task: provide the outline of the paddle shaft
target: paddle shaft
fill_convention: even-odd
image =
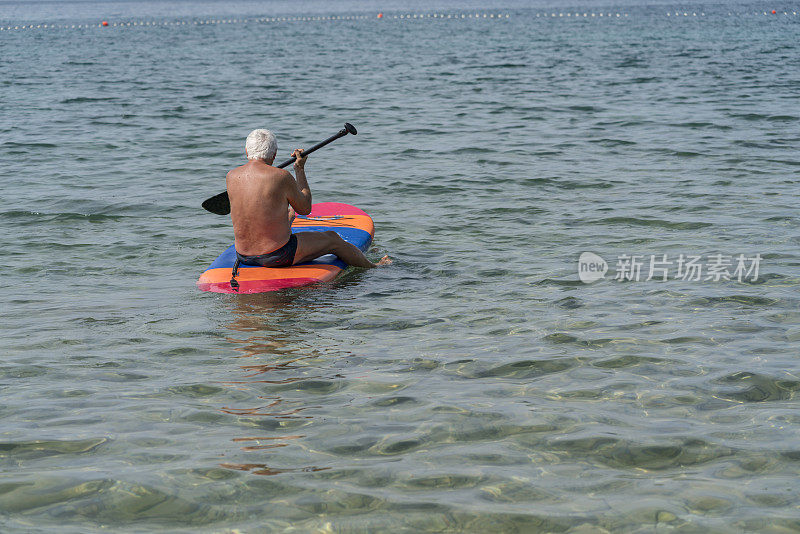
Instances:
[[[319,143],[308,149],[301,152],[301,157],[304,157],[310,154],[332,142],[348,134],[348,130],[342,128],[338,133]],[[295,162],[296,158],[295,155],[291,158],[276,166],[279,168],[284,168]]]
[[[212,213],[220,215],[228,215],[230,212],[230,202],[227,190],[226,191],[207,199],[202,204],[203,208]],[[350,124],[345,122],[345,127],[334,135],[308,149],[301,152],[301,158],[310,154],[332,142],[350,133],[356,135],[358,131]],[[279,168],[284,168],[294,163],[297,157],[293,157],[276,166]]]

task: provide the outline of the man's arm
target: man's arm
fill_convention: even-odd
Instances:
[[[300,148],[291,153],[297,158],[294,165],[296,180],[287,172],[285,175],[285,180],[287,192],[287,197],[289,204],[293,207],[297,214],[306,215],[310,213],[312,208],[312,198],[310,188],[308,184],[304,169],[306,157],[299,158]]]

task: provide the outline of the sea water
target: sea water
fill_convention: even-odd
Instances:
[[[0,2],[0,242],[2,273],[0,325],[0,529],[4,532],[208,532],[335,531],[446,532],[798,530],[800,439],[798,347],[800,340],[800,217],[797,212],[800,171],[800,17],[797,4],[539,3],[188,2]],[[262,295],[219,295],[197,291],[195,279],[232,240],[230,220],[202,211],[200,202],[224,189],[225,172],[244,161],[243,141],[250,129],[268,127],[278,135],[280,160],[337,132],[347,120],[360,130],[311,156],[306,166],[315,201],[346,202],[370,212],[377,228],[370,258],[394,257],[392,267],[351,272],[324,286]]]

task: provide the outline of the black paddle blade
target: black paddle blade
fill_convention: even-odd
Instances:
[[[202,207],[209,212],[219,215],[228,215],[231,210],[229,198],[227,191],[226,191],[209,198],[202,203]]]

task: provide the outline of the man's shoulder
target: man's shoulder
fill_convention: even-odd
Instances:
[[[265,176],[270,179],[280,182],[286,180],[287,178],[291,178],[291,174],[284,169],[279,168],[270,166],[266,172],[265,171]]]
[[[229,177],[236,176],[242,174],[244,170],[247,166],[247,164],[245,164],[234,168],[229,171],[228,170],[227,176]]]
[[[243,174],[268,177],[284,177],[289,174],[288,172],[283,169],[264,164],[258,165],[254,165],[249,162],[245,164],[234,168],[228,172],[228,176],[233,176]]]
[[[272,166],[266,166],[266,171],[277,176],[285,176],[290,173],[284,169]]]

